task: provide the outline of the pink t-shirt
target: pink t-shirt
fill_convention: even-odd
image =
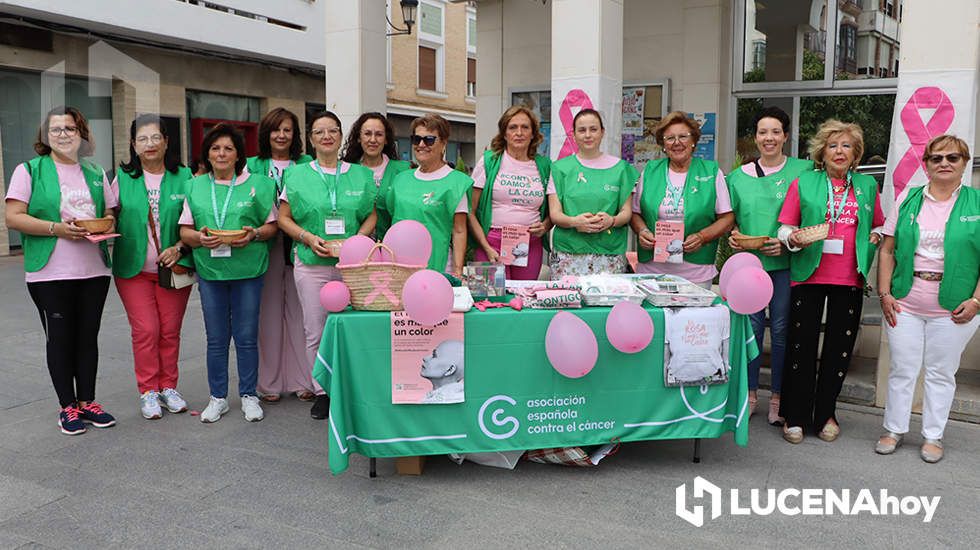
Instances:
[[[181,216],[179,220],[179,225],[186,225],[196,227],[192,212],[189,207],[189,203],[185,200]],[[278,209],[273,205],[267,218],[264,223],[268,223],[275,222],[278,218]],[[231,184],[231,180],[214,180],[217,184],[227,186]],[[246,177],[244,171],[236,180],[240,182],[244,181]]]
[[[620,160],[620,158],[607,154],[603,153],[599,157],[592,159],[584,159],[578,153],[576,156],[580,163],[587,168],[598,169],[609,169],[616,165]],[[554,176],[549,176],[549,181],[547,193],[549,195],[556,194],[557,192],[553,177]]]
[[[529,226],[540,221],[540,209],[545,199],[541,178],[534,160],[519,161],[503,151],[500,166],[492,191],[492,227],[497,228],[509,225]],[[484,189],[486,183],[486,175],[484,159],[482,154],[473,171],[474,188]]]
[[[386,169],[389,163],[389,159],[386,155],[382,154],[382,162],[378,166],[369,168],[373,171],[373,176],[376,187],[380,188],[381,183]]]
[[[699,283],[711,280],[717,275],[717,269],[714,264],[709,265],[695,264],[683,260],[680,264],[649,261],[637,265],[637,273],[662,273],[682,277],[692,282]],[[724,214],[732,211],[730,195],[724,175],[719,168],[715,181],[716,195],[715,214]],[[658,220],[684,221],[684,200],[682,195],[676,209],[667,193],[659,206]],[[676,172],[668,168],[668,179],[670,185],[682,191],[686,183],[687,172]],[[642,194],[644,181],[642,173],[633,195],[632,208],[634,213],[641,214],[640,198]]]
[[[163,246],[160,234],[160,215],[159,210],[161,186],[164,174],[152,174],[144,171],[143,175],[150,207],[155,223],[157,239]],[[158,256],[155,243],[150,233],[149,223],[147,223],[147,233],[148,241],[146,258],[141,272],[157,273],[157,260]],[[106,208],[116,208],[120,206],[118,181],[116,177],[107,189],[105,194]]]
[[[843,238],[843,254],[823,254],[816,269],[809,279],[801,283],[791,282],[791,286],[802,284],[824,284],[862,287],[860,274],[857,269],[857,261],[855,249],[855,242],[857,231],[857,204],[853,187],[848,187],[846,203],[836,226],[832,225],[829,238]],[[801,222],[800,200],[798,186],[798,180],[794,180],[790,186],[778,219],[780,223],[797,227]],[[880,196],[876,195],[872,227],[879,227],[885,222],[880,202]],[[842,194],[835,194],[833,208],[839,208]],[[833,179],[831,183],[835,186],[843,186],[846,182],[841,179]],[[821,241],[809,246],[823,246]],[[826,221],[830,220],[831,215],[828,210]]]
[[[46,265],[38,271],[25,273],[25,282],[37,282],[76,279],[83,279],[111,275],[111,270],[103,263],[99,246],[85,239],[74,240],[58,238]],[[87,219],[96,218],[96,209],[79,164],[63,164],[55,162],[61,190],[61,199],[60,212],[62,220]],[[30,174],[23,164],[19,164],[12,174],[6,200],[15,200],[29,204],[32,193],[32,182]],[[108,182],[104,177],[102,185],[104,190],[108,187]]]
[[[960,192],[959,187],[946,201],[937,201],[929,192],[928,186],[923,193],[924,199],[917,220],[919,227],[919,238],[918,245],[914,253],[913,271],[944,272],[944,240],[946,224]],[[901,308],[908,313],[928,317],[941,317],[948,316],[949,312],[940,306],[938,300],[940,281],[927,281],[917,277],[912,277],[912,286],[908,295],[898,301]],[[907,196],[910,188],[906,188],[897,198],[885,223],[883,229],[885,235],[894,236],[900,207]]]
[[[768,167],[760,163],[759,165],[762,169],[764,175],[767,176],[780,171],[785,167],[786,161],[784,157],[783,162],[774,167]],[[753,177],[758,177],[754,161],[741,165],[741,170],[746,174]]]

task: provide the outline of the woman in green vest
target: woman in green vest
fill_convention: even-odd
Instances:
[[[270,402],[278,401],[283,393],[295,392],[299,400],[310,401],[314,396],[309,380],[310,369],[306,358],[302,309],[293,278],[292,241],[285,233],[279,233],[270,242],[269,266],[264,277],[260,310],[258,391],[263,401]],[[259,155],[247,159],[246,166],[249,173],[266,175],[276,182],[275,202],[279,206],[279,196],[283,189],[283,174],[289,167],[310,162],[313,158],[303,153],[303,136],[297,116],[292,112],[280,107],[269,111],[259,124]]]
[[[262,420],[264,416],[256,390],[258,367],[258,327],[263,278],[269,262],[269,244],[265,242],[276,237],[275,181],[265,175],[245,173],[245,145],[243,136],[232,126],[222,123],[209,130],[202,143],[205,173],[190,180],[183,212],[179,221],[182,240],[193,248],[193,258],[200,281],[199,287],[207,341],[207,365],[210,400],[200,417],[204,423],[217,422],[227,411],[229,341],[234,337],[238,370],[238,387],[244,419],[251,422]],[[244,235],[226,245],[212,230],[243,231]]]
[[[715,265],[719,238],[729,231],[734,221],[729,194],[724,175],[715,161],[694,158],[693,154],[701,135],[699,123],[683,112],[675,111],[664,117],[655,130],[655,139],[668,157],[651,161],[646,164],[635,193],[631,225],[638,236],[638,273],[661,273],[679,276],[709,290],[717,273]]]
[[[875,450],[880,454],[892,454],[901,443],[908,430],[915,386],[920,372],[925,367],[921,458],[928,463],[938,462],[944,455],[942,440],[956,388],[955,378],[963,352],[980,325],[980,196],[980,190],[963,184],[964,173],[971,160],[967,143],[955,136],[943,135],[932,139],[927,145],[923,155],[928,181],[926,186],[908,187],[899,194],[886,223],[879,261],[878,286],[890,351],[890,365],[884,423],[886,433],[879,438]]]
[[[410,162],[398,159],[393,126],[384,115],[378,112],[369,112],[361,115],[353,124],[346,140],[342,157],[344,162],[361,165],[371,169],[378,192],[378,198],[383,197],[393,181],[396,175],[411,168]],[[375,232],[378,240],[382,240],[391,222],[391,214],[385,209],[382,200],[376,203],[377,218]]]
[[[551,163],[547,156],[537,155],[537,148],[543,140],[538,119],[533,112],[523,106],[512,106],[505,111],[498,121],[498,132],[474,168],[472,206],[469,216],[469,228],[472,241],[475,245],[474,254],[475,260],[496,262],[500,260],[503,227],[514,228],[527,235],[527,243],[521,255],[525,257],[526,266],[506,265],[506,279],[525,280],[536,280],[540,274],[543,257],[542,237],[553,227],[547,212],[546,187],[549,180]],[[516,259],[517,255],[512,253],[511,259]]]
[[[427,114],[412,121],[410,128],[413,151],[419,166],[416,170],[404,171],[398,175],[381,200],[392,217],[392,224],[405,220],[416,220],[426,226],[430,233],[432,241],[432,251],[428,265],[429,269],[461,275],[467,247],[467,222],[469,195],[473,181],[468,175],[452,169],[443,159],[450,135],[450,126],[448,121],[439,115]]]
[[[191,289],[190,285],[180,289],[161,288],[157,271],[160,265],[173,269],[179,261],[184,268],[191,266],[190,248],[180,241],[179,221],[191,173],[168,148],[169,143],[166,128],[157,115],[145,114],[135,118],[130,129],[130,160],[120,166],[106,196],[106,204],[117,212],[119,236],[113,246],[113,270],[116,286],[131,325],[134,365],[142,415],[149,420],[162,417],[162,404],[172,414],[187,410],[187,403],[177,390],[180,331]]]
[[[324,390],[311,376],[328,313],[320,305],[319,292],[327,282],[343,280],[340,271],[336,268],[340,246],[345,239],[355,235],[371,235],[376,223],[375,203],[377,190],[371,170],[363,166],[339,161],[338,155],[342,140],[341,122],[333,112],[323,111],[311,117],[310,138],[315,150],[316,160],[288,169],[284,178],[284,191],[281,197],[279,220],[281,229],[294,240],[294,279],[302,309],[305,340],[305,369],[301,383],[316,395],[310,414],[315,419],[326,419],[329,411],[329,399]]]
[[[108,185],[103,168],[85,158],[94,154],[94,143],[85,117],[75,108],[61,106],[48,111],[41,125],[33,148],[38,156],[14,169],[5,201],[7,227],[21,233],[27,289],[37,308],[46,337],[46,359],[49,373],[59,400],[59,427],[67,436],[86,432],[85,422],[100,427],[110,427],[116,422],[95,400],[99,330],[110,279],[110,263],[105,241],[96,244],[87,240],[88,231],[76,224],[75,220],[97,218],[109,213],[105,209],[104,190]]]
[[[811,161],[786,156],[782,151],[789,135],[790,118],[781,108],[772,106],[761,109],[753,118],[754,138],[759,154],[758,158],[730,172],[727,179],[736,226],[728,242],[734,251],[743,251],[735,237],[743,235],[769,237],[761,249],[748,251],[759,257],[773,284],[774,292],[768,306],[768,318],[771,341],[770,366],[771,376],[768,420],[771,425],[782,426],[782,419],[779,415],[781,385],[786,346],[786,333],[790,310],[790,288],[789,253],[776,237],[780,225],[777,219],[790,184],[802,173],[814,169]],[[750,362],[748,372],[750,416],[756,409],[761,355]],[[767,314],[766,308],[749,316],[756,340],[760,347],[764,340]]]
[[[836,401],[844,382],[860,324],[865,284],[880,237],[879,229],[883,222],[877,183],[872,177],[854,172],[864,152],[863,133],[860,126],[831,119],[822,124],[810,141],[809,152],[817,170],[802,173],[789,187],[778,220],[782,225],[776,234],[790,251],[791,311],[779,415],[785,418],[783,429],[784,439],[793,444],[803,441],[804,428],[814,430],[822,440],[832,442],[840,435],[840,429],[836,416]],[[823,225],[828,224],[828,237],[811,243],[801,239],[796,229]],[[822,350],[817,352],[825,306],[827,310]]]
[[[554,225],[550,267],[552,280],[558,280],[565,276],[575,276],[605,273],[623,273],[626,269],[627,226],[631,218],[630,200],[638,175],[636,169],[626,161],[600,151],[605,129],[600,114],[593,109],[582,109],[573,118],[573,135],[578,151],[553,163],[548,190],[549,217]]]

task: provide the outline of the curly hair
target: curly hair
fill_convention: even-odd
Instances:
[[[854,160],[850,169],[857,168],[863,155],[865,148],[862,129],[857,123],[847,123],[834,119],[828,119],[818,127],[816,134],[809,139],[808,150],[810,158],[818,169],[823,169],[824,165],[823,157],[827,144],[831,139],[839,134],[847,134],[854,142],[853,146]]]
[[[381,112],[366,112],[359,116],[352,126],[344,144],[344,152],[342,156],[342,161],[350,163],[357,163],[361,161],[364,153],[363,148],[360,142],[360,137],[363,125],[370,120],[379,120],[385,129],[385,144],[381,152],[390,159],[398,159],[395,134],[393,127],[389,120]]]

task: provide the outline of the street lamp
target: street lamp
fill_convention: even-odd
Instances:
[[[388,24],[395,32],[388,33],[387,36],[410,35],[415,22],[416,12],[419,3],[418,0],[400,0],[400,5],[405,26],[405,29],[401,29],[397,27],[388,18]]]

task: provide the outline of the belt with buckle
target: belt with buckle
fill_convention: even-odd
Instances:
[[[918,271],[914,271],[913,276],[921,279],[927,281],[942,281],[943,277],[943,272]]]

